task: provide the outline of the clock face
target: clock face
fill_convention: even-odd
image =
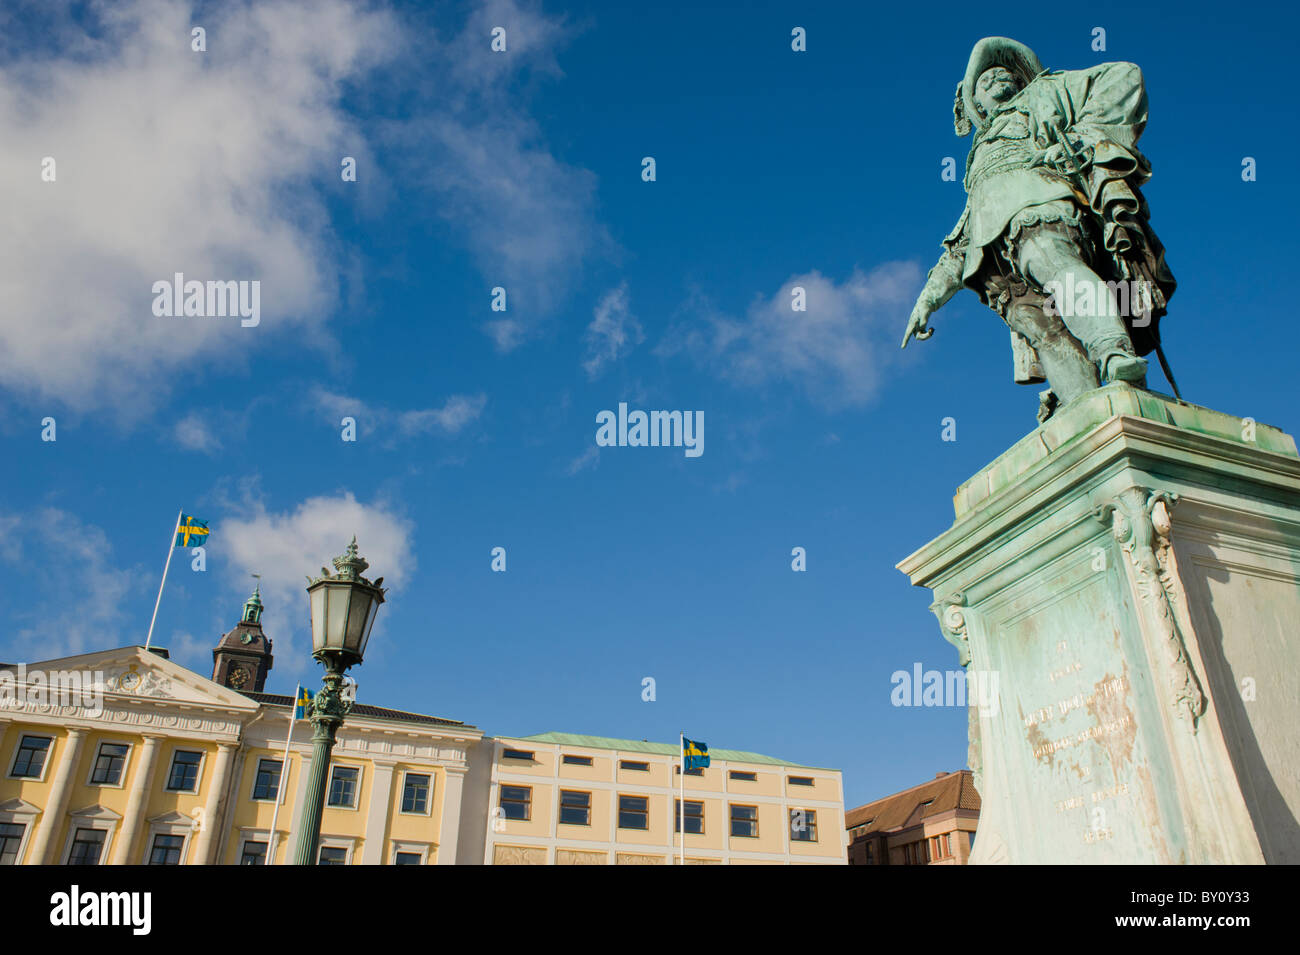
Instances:
[[[122,674],[120,678],[120,685],[122,689],[129,692],[135,690],[139,685],[141,681],[140,675],[133,671],[129,671]]]
[[[246,632],[241,635],[242,642],[246,645],[251,643],[253,639],[253,634]]]
[[[243,667],[233,667],[230,672],[228,679],[231,686],[238,689],[245,685],[248,679],[248,673]]]

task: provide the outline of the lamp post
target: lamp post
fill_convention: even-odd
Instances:
[[[345,553],[333,559],[335,575],[322,568],[324,576],[309,579],[308,592],[311,609],[313,657],[326,668],[322,688],[311,701],[309,718],[313,727],[311,764],[304,800],[304,813],[294,856],[294,865],[315,865],[325,801],[330,758],[338,729],[354,705],[343,693],[344,672],[351,666],[361,664],[378,607],[385,600],[381,577],[373,583],[361,575],[370,565],[358,555],[355,535]]]

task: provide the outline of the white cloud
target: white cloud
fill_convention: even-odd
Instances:
[[[39,661],[144,642],[148,623],[128,622],[122,610],[124,602],[148,586],[145,574],[123,567],[115,560],[109,536],[100,528],[58,508],[45,507],[28,514],[0,516],[0,549],[21,565],[40,569],[8,592],[7,623],[0,635],[0,661],[11,663]]]
[[[261,500],[245,501],[241,510],[223,519],[213,533],[219,533],[231,583],[242,601],[250,588],[249,573],[261,574],[265,630],[275,642],[276,673],[297,675],[311,668],[308,604],[305,589],[308,576],[319,576],[322,566],[334,573],[331,560],[342,553],[355,534],[360,554],[370,562],[368,578],[384,577],[384,586],[392,592],[401,591],[416,569],[410,526],[389,503],[360,503],[350,492],[334,496],[318,496],[303,501],[291,511],[269,511]],[[382,613],[375,627],[378,634],[384,618]]]
[[[221,443],[215,436],[210,427],[197,412],[192,412],[175,424],[173,431],[175,443],[186,449],[209,454],[221,449]]]
[[[645,339],[641,326],[629,308],[627,287],[625,283],[604,295],[594,310],[594,316],[586,331],[587,358],[582,364],[590,379],[596,379],[606,365],[616,361]]]
[[[587,448],[585,452],[570,462],[566,469],[567,475],[572,476],[577,474],[584,470],[598,466],[600,457],[598,448],[594,445]]]
[[[60,52],[0,66],[0,181],[6,182],[6,226],[0,232],[0,383],[34,401],[60,402],[76,409],[107,407],[126,417],[143,414],[177,374],[191,376],[196,365],[231,364],[275,332],[310,325],[298,338],[320,338],[336,285],[331,236],[323,205],[310,183],[336,165],[322,159],[362,149],[338,102],[344,86],[387,57],[400,38],[392,16],[338,0],[231,3],[204,8],[208,52],[190,51],[191,8],[174,0],[133,0],[91,6],[84,34],[70,20],[60,24]],[[177,272],[191,279],[255,279],[261,282],[262,325],[243,329],[237,320],[160,318],[152,315],[152,284]],[[39,162],[48,155],[57,162],[57,182],[42,182]]]
[[[450,436],[457,435],[480,417],[486,406],[487,398],[485,394],[465,395],[450,395],[441,407],[400,411],[383,406],[368,404],[364,401],[317,386],[309,392],[309,404],[312,410],[321,411],[329,418],[331,426],[337,425],[344,416],[355,417],[361,435],[377,434],[390,446],[397,437],[408,437],[428,433]]]
[[[501,351],[511,351],[527,341],[559,304],[592,251],[613,246],[594,214],[596,176],[557,158],[526,107],[530,79],[560,77],[555,54],[574,30],[565,20],[547,15],[535,0],[486,0],[471,12],[461,30],[444,41],[429,36],[425,60],[439,68],[437,83],[425,89],[432,112],[389,130],[414,158],[407,174],[432,191],[437,215],[447,222],[474,257],[488,287],[502,286],[507,290],[509,315],[487,312],[489,300],[485,293],[483,330]],[[507,53],[493,53],[489,46],[491,30],[499,25],[507,31]]]
[[[127,421],[148,415],[175,381],[240,367],[277,334],[335,349],[327,324],[334,306],[366,279],[333,232],[323,190],[336,187],[339,156],[354,155],[363,170],[380,168],[364,134],[381,137],[386,174],[356,186],[390,193],[400,181],[406,202],[427,204],[428,216],[445,221],[448,240],[469,250],[488,283],[509,289],[510,314],[485,313],[483,329],[504,352],[527,341],[564,296],[594,248],[611,244],[593,215],[595,176],[556,157],[527,109],[531,80],[560,76],[554,54],[572,29],[530,0],[478,0],[458,30],[443,31],[447,13],[334,0],[238,0],[205,6],[199,18],[183,0],[123,0],[91,5],[84,18],[55,15],[35,53],[9,57],[0,68],[0,181],[5,182],[5,223],[0,238],[0,385],[30,403],[102,411]],[[243,328],[237,319],[154,317],[152,284],[178,272],[190,279],[259,280],[262,316],[257,328]],[[340,103],[346,89],[415,104],[393,120],[381,108],[354,120]],[[207,32],[207,53],[190,50],[190,27],[201,20]],[[490,52],[490,28],[508,29],[509,54]],[[41,181],[41,158],[57,162],[57,182]]]
[[[920,282],[920,269],[914,262],[891,262],[865,272],[857,269],[841,284],[815,271],[789,277],[772,297],[754,301],[740,320],[718,312],[696,296],[686,308],[697,316],[696,324],[675,326],[654,351],[663,357],[684,352],[700,362],[717,366],[725,376],[739,384],[756,387],[775,380],[795,383],[815,400],[828,406],[863,405],[877,393],[885,371],[898,357],[898,342]],[[807,311],[793,311],[793,288],[805,289]]]
[[[486,404],[486,396],[481,393],[473,396],[452,395],[441,408],[402,412],[397,419],[398,428],[404,434],[409,435],[430,432],[435,432],[452,435],[457,434],[469,424],[479,418]]]

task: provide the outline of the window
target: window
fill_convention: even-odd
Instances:
[[[649,763],[642,761],[630,761],[624,760],[620,762],[620,769],[630,771],[649,772]]]
[[[867,842],[865,846],[865,859],[867,864],[874,864],[873,853],[873,843]]]
[[[148,865],[179,865],[184,844],[184,838],[181,836],[160,834],[155,836]]]
[[[951,837],[951,833],[945,833],[942,837],[943,842],[944,854],[945,857],[950,857],[952,854]]]
[[[0,866],[15,865],[25,829],[25,825],[12,823],[0,823]]]
[[[502,756],[503,759],[513,759],[529,761],[534,761],[535,753],[531,751],[526,751],[514,749],[504,749]]]
[[[814,780],[810,777],[800,777],[792,776],[788,778],[789,785],[808,786],[814,786]]]
[[[589,756],[585,756],[566,754],[562,757],[563,764],[586,766],[593,766],[593,758]]]
[[[404,777],[402,807],[401,812],[408,813],[427,814],[428,809],[430,782],[430,776],[426,774],[417,774],[407,772]]]
[[[685,808],[684,817],[686,834],[702,834],[704,830],[703,802],[687,800],[684,804]],[[683,804],[681,800],[675,800],[674,810],[675,814],[675,831],[682,832],[682,808]]]
[[[395,853],[394,865],[422,865],[422,860],[420,853],[399,851]]]
[[[731,804],[730,809],[730,834],[734,837],[758,837],[758,820],[757,807]]]
[[[318,865],[346,865],[347,851],[345,848],[339,847],[320,846]]]
[[[630,796],[619,796],[618,828],[644,830],[648,829],[648,797]]]
[[[52,742],[51,738],[24,735],[18,748],[10,775],[19,778],[38,778],[42,776],[48,752]]]
[[[268,846],[268,842],[248,840],[244,842],[239,865],[244,866],[257,866],[266,865]]]
[[[695,776],[703,776],[703,768],[692,768],[686,770],[686,775]],[[677,774],[681,775],[681,768],[679,764],[676,768]]]
[[[794,809],[790,811],[790,836],[792,841],[802,841],[813,842],[817,841],[816,828],[816,810]]]
[[[106,831],[93,829],[77,828],[68,860],[68,865],[98,865],[104,844]]]
[[[114,786],[120,785],[122,775],[129,749],[128,744],[108,743],[101,743],[98,752],[92,773],[91,784]]]
[[[756,781],[756,773],[752,772],[736,771],[732,770],[729,774],[730,779],[734,781]]]
[[[355,767],[341,766],[335,766],[332,773],[329,794],[328,805],[332,807],[354,808],[356,799],[359,774],[359,769]]]
[[[167,786],[168,791],[189,792],[196,792],[199,769],[202,759],[202,752],[177,750],[174,754]]]
[[[531,787],[501,785],[499,804],[506,819],[525,820],[531,819]]]
[[[258,763],[252,799],[257,800],[268,800],[273,801],[277,799],[283,764],[281,760],[262,758]]]
[[[561,790],[559,822],[563,824],[586,826],[590,825],[591,793],[579,791]]]

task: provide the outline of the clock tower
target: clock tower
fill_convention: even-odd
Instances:
[[[266,677],[273,665],[272,642],[263,632],[260,620],[263,608],[259,583],[253,595],[245,602],[240,622],[230,631],[223,635],[213,651],[214,664],[212,681],[239,691],[263,692]]]

